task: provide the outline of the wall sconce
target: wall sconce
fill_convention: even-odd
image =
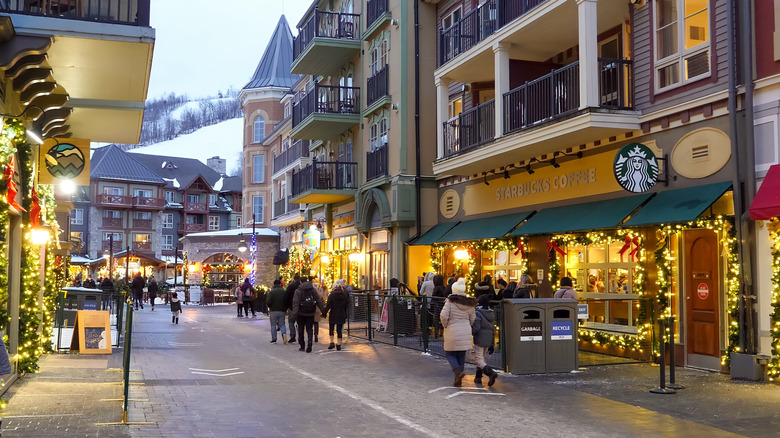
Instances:
[[[328,255],[325,255],[321,256],[321,262],[325,264],[329,263],[330,261],[330,259]]]
[[[390,25],[395,26],[397,28],[399,25],[399,21],[395,19],[391,19],[390,21]]]
[[[557,162],[555,158],[553,158],[550,160],[550,164],[555,168],[560,168],[560,164],[558,163]]]
[[[189,264],[188,268],[188,272],[191,274],[196,272],[197,268],[197,265],[194,263],[190,264]]]
[[[51,236],[48,227],[37,227],[31,229],[31,240],[33,244],[38,246],[47,244],[49,241]]]
[[[244,239],[242,238],[238,246],[238,251],[242,253],[246,252],[248,248]]]
[[[398,111],[399,109],[399,107],[397,103],[391,103],[390,109],[394,111]]]
[[[458,260],[463,260],[469,258],[468,251],[464,249],[459,249],[454,252],[454,258]]]
[[[356,252],[352,252],[354,253],[350,253],[348,257],[349,261],[353,263],[358,263],[360,262],[362,257],[360,253]]]

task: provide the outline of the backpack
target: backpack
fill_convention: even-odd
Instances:
[[[314,296],[314,291],[306,289],[301,292],[303,292],[299,308],[299,312],[305,314],[314,314],[316,309],[316,300]]]

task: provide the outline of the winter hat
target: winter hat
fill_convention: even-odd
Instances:
[[[466,288],[465,279],[463,278],[459,278],[456,282],[452,284],[452,293],[455,294],[465,294]]]
[[[560,281],[560,286],[563,287],[571,287],[573,286],[571,278],[567,277],[563,277]]]
[[[484,294],[479,296],[477,300],[479,305],[485,308],[489,307],[490,299],[490,294]]]

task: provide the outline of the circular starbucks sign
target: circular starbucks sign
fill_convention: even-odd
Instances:
[[[659,168],[655,155],[647,146],[637,143],[632,143],[623,147],[617,152],[614,162],[614,173],[618,182],[625,190],[636,193],[646,192],[655,185],[658,178]]]

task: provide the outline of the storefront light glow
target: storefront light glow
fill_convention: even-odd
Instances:
[[[49,230],[45,228],[31,228],[31,240],[33,244],[39,246],[48,243],[50,236]]]
[[[463,260],[469,258],[468,251],[464,249],[459,249],[454,252],[454,255],[455,259],[459,260]]]
[[[330,262],[330,257],[326,254],[327,255],[322,255],[321,258],[320,257],[322,263],[326,263],[326,264]]]
[[[349,257],[350,262],[357,263],[361,261],[362,256],[360,253],[354,252],[350,254],[349,253],[348,259]]]
[[[73,194],[75,191],[76,187],[75,183],[71,180],[67,179],[69,180],[64,180],[60,183],[60,187],[63,193],[68,194]]]

